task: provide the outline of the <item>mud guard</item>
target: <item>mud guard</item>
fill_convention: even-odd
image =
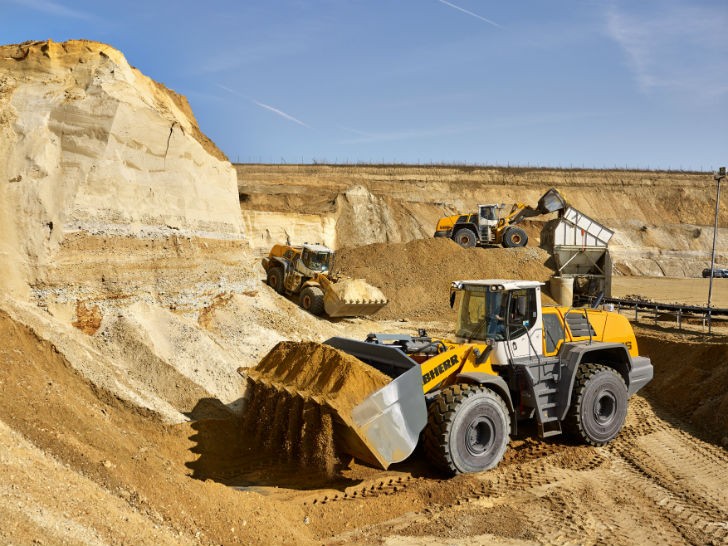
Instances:
[[[654,369],[649,358],[640,356],[636,357],[632,357],[632,364],[629,373],[628,395],[631,396],[652,380],[654,373]]]

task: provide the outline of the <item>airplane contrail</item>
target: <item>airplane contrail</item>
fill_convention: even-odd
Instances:
[[[307,124],[288,114],[280,110],[269,105],[265,104],[253,99],[251,99],[253,103],[260,107],[268,110],[288,120],[292,121],[305,127],[310,128]]]
[[[491,20],[458,6],[449,2],[445,0],[437,0],[440,2],[448,6],[467,14],[483,21],[498,28],[502,28],[500,25]]]
[[[260,107],[268,110],[288,120],[310,129],[310,126],[298,119],[281,110],[269,105],[256,100],[233,89],[218,83],[217,86],[231,93],[242,97],[250,101]]]

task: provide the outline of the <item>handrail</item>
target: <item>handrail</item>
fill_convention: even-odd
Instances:
[[[630,308],[635,308],[646,311],[670,311],[703,315],[710,313],[711,316],[728,316],[728,308],[719,308],[703,306],[697,306],[682,304],[670,304],[641,300],[618,298],[605,298],[601,299],[601,304],[613,304]],[[585,303],[590,303],[597,298],[593,296],[582,298]]]

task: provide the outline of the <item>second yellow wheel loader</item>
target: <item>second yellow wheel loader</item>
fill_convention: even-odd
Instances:
[[[314,315],[326,315],[330,317],[363,316],[373,314],[387,304],[387,299],[381,291],[360,279],[344,279],[332,274],[334,252],[324,245],[305,243],[299,246],[277,244],[273,246],[268,256],[263,258],[262,264],[266,272],[267,284],[279,293],[292,296],[298,296],[300,306]]]
[[[528,238],[526,232],[517,225],[526,218],[563,210],[566,206],[565,200],[556,189],[551,188],[540,198],[536,207],[532,207],[523,203],[515,203],[508,214],[499,216],[503,205],[491,204],[484,204],[478,205],[478,213],[459,214],[441,218],[436,225],[435,237],[450,238],[465,248],[476,246],[495,246],[500,245],[507,248],[527,246]]]
[[[540,438],[567,432],[597,447],[613,440],[622,428],[627,412],[628,398],[651,380],[654,370],[648,357],[639,356],[635,336],[627,319],[618,314],[599,310],[541,306],[540,281],[481,280],[452,282],[451,302],[458,310],[453,340],[431,338],[422,330],[416,336],[371,334],[364,341],[335,337],[324,342],[393,378],[390,383],[368,396],[345,415],[339,415],[336,437],[340,449],[366,462],[385,468],[410,456],[421,440],[426,454],[435,466],[450,474],[481,471],[497,466],[521,420],[535,420]],[[284,368],[259,379],[278,389],[288,389],[289,371]]]

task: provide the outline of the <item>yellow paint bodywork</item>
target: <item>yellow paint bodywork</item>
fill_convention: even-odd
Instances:
[[[459,217],[464,216],[460,214],[451,216],[443,217],[438,220],[436,227],[436,232],[442,232],[446,231],[451,232],[453,229],[456,222]]]
[[[493,368],[490,354],[481,359],[477,358],[488,351],[488,345],[484,343],[468,343],[460,344],[441,339],[432,341],[440,343],[445,350],[421,363],[421,370],[423,377],[423,391],[427,393],[435,389],[454,383],[457,375],[471,372],[499,375]],[[589,341],[589,336],[573,336],[564,318],[566,313],[586,313],[595,333],[592,337],[592,341],[623,343],[628,349],[631,356],[639,356],[636,339],[632,328],[628,320],[617,313],[599,310],[561,307],[543,307],[543,314],[556,314],[564,328],[564,336],[558,343],[554,351],[546,353],[546,336],[544,335],[543,354],[549,356],[557,355],[564,342]]]
[[[589,336],[576,337],[572,335],[564,318],[567,311],[571,313],[587,313],[588,319],[595,332],[591,340],[604,342],[623,343],[628,349],[630,355],[634,357],[639,356],[638,346],[632,327],[627,318],[617,313],[602,310],[560,307],[543,307],[543,314],[556,312],[566,329],[566,341],[575,341],[588,340]]]
[[[483,362],[477,363],[478,356],[487,350],[486,343],[475,343],[459,344],[444,340],[438,340],[445,346],[446,350],[420,364],[423,377],[423,389],[426,394],[439,386],[450,385],[457,374],[475,372],[498,375],[491,365],[489,356]]]
[[[302,247],[295,247],[290,245],[278,244],[274,244],[269,253],[269,257],[283,257],[288,250],[291,253],[286,257],[292,260],[297,256],[299,256],[302,252]]]

